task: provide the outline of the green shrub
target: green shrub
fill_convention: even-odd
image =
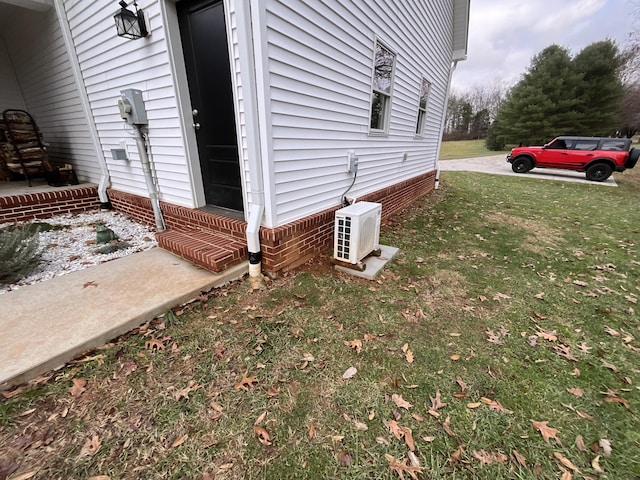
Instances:
[[[38,248],[39,244],[38,239],[34,232],[26,227],[12,229],[6,229],[0,232],[0,282],[5,284],[14,283],[30,274],[38,264],[41,256]]]

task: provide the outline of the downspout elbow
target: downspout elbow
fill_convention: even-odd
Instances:
[[[259,232],[264,211],[264,204],[260,203],[252,203],[250,207],[249,215],[246,232],[249,260],[249,274],[251,279],[261,279],[262,261],[262,255],[260,243]]]

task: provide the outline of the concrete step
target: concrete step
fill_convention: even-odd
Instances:
[[[210,271],[219,273],[234,265],[240,263],[248,258],[246,242],[216,232],[193,229],[169,229],[156,234],[158,245],[162,248],[194,264]]]

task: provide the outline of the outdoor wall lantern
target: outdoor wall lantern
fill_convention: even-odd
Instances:
[[[142,10],[137,8],[137,4],[134,0],[133,4],[136,10],[135,13],[127,9],[127,5],[126,1],[122,0],[119,3],[121,10],[116,13],[114,17],[117,29],[117,35],[129,39],[139,39],[147,36],[148,34],[144,13]]]

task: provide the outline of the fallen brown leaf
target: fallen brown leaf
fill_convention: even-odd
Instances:
[[[490,399],[485,397],[481,397],[481,401],[488,406],[490,410],[496,411],[500,413],[504,413],[511,414],[513,413],[513,411],[506,409],[499,401]]]
[[[263,422],[267,415],[267,411],[265,411],[255,420],[254,425],[259,425]]]
[[[553,454],[556,459],[563,465],[571,470],[576,473],[580,473],[580,470],[568,459],[558,452],[554,452]]]
[[[178,438],[172,443],[171,448],[176,448],[180,446],[185,443],[189,436],[190,435],[186,434]]]
[[[356,375],[357,371],[358,370],[354,367],[350,367],[343,373],[342,377],[345,381],[346,380],[353,378]]]
[[[344,451],[339,452],[338,456],[339,462],[341,467],[349,467],[353,464],[353,459],[351,455],[348,451],[342,450]]]
[[[74,398],[79,396],[86,391],[87,380],[80,378],[74,378],[73,380],[72,378],[73,386],[68,389],[68,390]]]
[[[414,361],[414,355],[412,351],[408,349],[405,355],[405,358],[408,363],[413,363]]]
[[[499,293],[498,291],[493,297],[494,300],[499,301],[509,299],[511,299],[511,297],[505,294]]]
[[[36,471],[32,471],[25,473],[19,475],[15,477],[12,477],[11,480],[27,480],[34,477],[38,472],[37,469]]]
[[[253,429],[260,443],[266,446],[268,446],[272,444],[271,438],[267,430],[262,427],[256,425]]]
[[[571,347],[569,345],[563,344],[559,344],[554,347],[554,351],[556,354],[565,358],[572,361],[577,361],[577,359],[570,351]]]
[[[539,422],[531,419],[534,429],[539,431],[543,437],[546,443],[550,444],[550,439],[554,439],[561,445],[560,441],[557,437],[559,430],[553,428],[548,426],[548,421],[541,421]]]
[[[5,391],[1,392],[3,397],[7,399],[13,398],[13,397],[18,395],[27,390],[27,386],[22,386],[18,387],[10,391]]]
[[[404,479],[404,473],[408,473],[413,479],[418,480],[417,473],[422,473],[422,467],[416,466],[408,465],[408,458],[406,458],[401,462],[397,459],[389,454],[385,454],[385,457],[389,463],[390,469],[398,474],[401,479]]]
[[[91,438],[87,439],[80,452],[80,456],[94,456],[98,451],[100,449],[101,443],[97,435],[93,435]]]
[[[432,404],[430,409],[429,409],[428,413],[435,417],[439,417],[438,411],[439,409],[444,407],[448,404],[441,401],[441,394],[439,390],[436,393],[435,397],[429,397],[431,401]]]
[[[599,463],[600,457],[600,455],[597,455],[591,462],[592,468],[598,473],[604,473],[604,471],[602,468]]]
[[[443,423],[442,422],[442,426],[445,431],[448,435],[452,437],[456,437],[456,434],[451,430],[450,425],[450,416],[447,416],[447,417]]]
[[[157,339],[153,334],[150,339],[145,342],[145,348],[152,351],[155,349],[157,351],[161,351],[165,350],[164,339]]]
[[[241,390],[248,391],[254,384],[258,382],[257,378],[252,376],[250,377],[247,376],[248,372],[249,371],[245,371],[243,375],[241,380],[236,384],[234,388],[237,390]]]
[[[407,410],[412,407],[412,404],[404,400],[401,395],[397,394],[393,394],[392,396],[392,400],[395,404],[397,407],[406,409]]]
[[[344,344],[350,348],[355,349],[357,353],[360,353],[362,349],[362,341],[359,339],[355,339],[351,341],[344,341]]]
[[[518,464],[524,468],[528,467],[527,466],[525,457],[516,450],[512,451],[513,458],[517,464]]]
[[[567,388],[567,392],[578,397],[583,397],[584,393],[580,388]]]
[[[173,394],[174,399],[178,401],[183,398],[189,400],[189,393],[196,390],[200,389],[203,385],[195,383],[193,380],[189,382],[189,385],[181,389],[175,391]]]
[[[618,371],[618,368],[614,365],[612,363],[608,362],[601,358],[602,364],[604,367],[609,369],[615,373],[619,372]]]

